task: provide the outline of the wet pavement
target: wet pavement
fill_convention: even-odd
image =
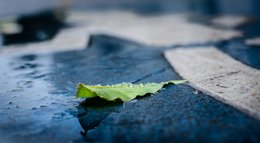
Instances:
[[[75,98],[76,85],[80,82],[92,85],[99,84],[105,85],[126,82],[138,83],[159,82],[176,79],[182,79],[176,71],[172,68],[163,55],[164,50],[178,48],[192,48],[214,46],[235,59],[255,69],[260,69],[259,45],[249,45],[244,41],[251,38],[260,37],[259,19],[257,9],[251,8],[251,4],[259,3],[253,0],[249,2],[240,0],[241,4],[237,4],[240,10],[229,11],[230,2],[205,1],[205,5],[197,4],[195,9],[191,10],[190,5],[195,4],[191,1],[176,4],[180,9],[165,7],[172,2],[167,1],[159,6],[157,2],[152,2],[149,8],[144,7],[145,2],[138,7],[130,2],[126,5],[118,3],[106,8],[105,4],[91,2],[89,9],[100,11],[100,9],[121,9],[126,7],[130,10],[142,15],[149,15],[148,18],[134,16],[133,21],[129,20],[129,24],[113,25],[114,20],[119,18],[110,14],[89,14],[90,19],[83,19],[84,23],[79,23],[70,27],[56,27],[45,41],[55,39],[56,32],[83,25],[89,27],[105,23],[98,20],[107,16],[113,20],[107,21],[107,25],[111,24],[109,28],[113,32],[114,28],[121,28],[122,33],[118,33],[99,32],[98,34],[86,33],[89,39],[85,45],[77,49],[73,46],[68,50],[54,50],[50,49],[58,45],[51,46],[46,42],[41,48],[46,47],[48,52],[37,51],[38,46],[28,42],[35,41],[42,44],[42,40],[29,39],[21,42],[32,46],[23,51],[23,45],[19,45],[20,41],[9,41],[10,47],[1,47],[0,52],[0,131],[1,142],[23,142],[29,143],[40,142],[161,142],[260,142],[260,124],[259,120],[240,111],[192,87],[188,84],[168,86],[158,93],[138,98],[127,103],[115,102],[109,102],[99,99],[84,100]],[[180,19],[183,33],[178,31],[171,33],[161,27],[170,26],[171,22],[160,27],[164,33],[156,33],[155,39],[164,34],[173,34],[177,40],[167,41],[172,39],[162,38],[163,42],[145,38],[153,28],[153,23],[147,27],[147,23],[161,20],[151,18],[153,14],[177,12],[179,13],[196,11],[197,9],[207,15],[192,15],[185,20]],[[231,26],[212,22],[217,16],[223,14],[248,14],[246,22],[235,24]],[[141,25],[139,30],[148,27],[143,35],[134,36],[131,28],[137,25]],[[240,36],[225,37],[224,31],[235,32],[242,32]],[[179,18],[174,16],[162,20],[178,22]],[[160,46],[164,42],[173,44]],[[200,29],[193,33],[188,30]],[[187,38],[181,35],[192,35]],[[210,35],[203,37],[203,33]],[[17,47],[11,47],[14,43]],[[137,36],[138,40],[133,40]]]
[[[19,140],[19,142],[75,142],[90,141],[113,142],[141,142],[145,141],[154,142],[176,141],[177,142],[194,142],[194,138],[198,142],[228,142],[232,141],[237,142],[259,142],[260,122],[215,99],[196,90],[187,85],[168,86],[162,91],[156,94],[137,99],[128,103],[109,103],[102,101],[97,101],[93,102],[89,101],[84,102],[74,99],[75,92],[75,88],[78,82],[83,82],[87,84],[113,84],[123,82],[141,83],[150,82],[159,82],[174,79],[181,79],[173,70],[162,56],[163,49],[148,48],[142,45],[116,38],[103,35],[96,35],[91,38],[91,43],[88,49],[80,51],[62,52],[50,54],[19,55],[15,54],[2,57],[1,84],[1,91],[0,95],[1,99],[1,134],[6,141],[15,142]]]

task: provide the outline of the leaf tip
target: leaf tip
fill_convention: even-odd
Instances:
[[[84,84],[82,83],[78,83],[76,87],[78,89],[84,86]]]

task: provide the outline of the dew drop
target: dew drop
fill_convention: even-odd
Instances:
[[[198,89],[197,91],[196,89],[193,93],[196,95],[199,93]]]
[[[44,108],[48,106],[45,105],[41,105],[40,108]]]
[[[135,103],[139,100],[133,99],[135,100],[130,101],[131,103]]]
[[[162,88],[161,91],[163,91],[167,88]]]

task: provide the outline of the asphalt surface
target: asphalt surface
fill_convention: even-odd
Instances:
[[[180,79],[177,73],[171,68],[162,55],[163,50],[147,48],[142,45],[127,41],[103,35],[96,35],[91,38],[89,49],[80,51],[62,52],[53,54],[37,55],[10,55],[5,58],[7,65],[1,65],[6,69],[1,71],[1,82],[5,82],[1,88],[1,133],[6,141],[15,142],[67,142],[71,141],[75,142],[88,141],[115,142],[142,142],[146,141],[153,142],[165,142],[169,141],[182,142],[245,142],[259,142],[260,125],[259,121],[246,115],[227,105],[216,100],[211,97],[200,92],[187,85],[168,86],[162,91],[152,96],[148,96],[140,98],[128,103],[107,103],[103,101],[89,104],[90,101],[83,102],[73,99],[75,92],[75,87],[78,82],[83,82],[87,84],[113,84],[123,82],[143,83],[150,82],[159,82],[174,79]],[[46,59],[52,59],[48,63]]]
[[[217,28],[221,30],[235,30],[243,32],[243,36],[214,42],[192,43],[179,44],[170,46],[154,47],[143,43],[102,34],[92,35],[85,47],[79,48],[82,50],[59,51],[42,53],[38,52],[25,52],[17,46],[11,50],[18,52],[12,52],[1,53],[0,61],[0,142],[8,143],[19,142],[29,143],[42,142],[151,142],[260,142],[260,121],[248,115],[201,92],[186,84],[180,85],[169,85],[158,93],[139,98],[127,103],[115,102],[109,102],[99,99],[83,100],[74,98],[76,91],[76,85],[80,82],[92,85],[99,84],[105,85],[126,82],[138,83],[159,82],[176,79],[182,79],[166,60],[163,55],[164,50],[178,48],[195,48],[199,46],[205,47],[212,45],[242,63],[259,70],[260,66],[259,45],[247,45],[244,40],[260,36],[258,15],[259,9],[256,0],[247,1],[241,0],[234,5],[229,1],[206,1],[202,4],[196,4],[191,0],[185,2],[175,3],[174,8],[166,7],[173,3],[167,1],[163,4],[153,1],[147,7],[145,1],[139,5],[135,2],[106,4],[92,1],[90,5],[76,6],[80,8],[100,11],[105,10],[126,9],[142,15],[175,12],[181,13],[198,11],[206,14],[206,17],[191,17],[188,22]],[[209,22],[219,14],[242,14],[257,16],[244,24],[230,28],[220,25],[215,25]],[[36,39],[30,39],[17,43],[40,42]],[[10,45],[17,44],[14,39],[10,38]],[[52,36],[57,34],[58,29],[63,28],[58,26]],[[47,42],[42,48],[50,46]],[[29,49],[33,47],[38,45],[32,45]]]

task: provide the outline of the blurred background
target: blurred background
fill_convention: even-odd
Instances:
[[[1,0],[0,3],[1,3],[0,8],[1,9],[0,14],[1,16],[16,15],[23,15],[34,14],[41,11],[49,10],[61,7],[66,7],[70,9],[93,10],[109,10],[113,9],[133,11],[138,13],[147,14],[156,13],[179,12],[194,12],[210,14],[237,14],[256,15],[260,14],[259,10],[260,4],[259,0],[236,0],[234,3],[234,0],[161,0],[163,1],[155,0],[7,0]]]
[[[135,13],[139,15],[156,15],[174,13],[179,13],[200,14],[207,15],[212,17],[220,15],[234,15],[255,17],[259,17],[260,13],[260,1],[256,0],[235,0],[165,0],[161,1],[157,0],[7,0],[0,0],[0,45],[7,45],[31,42],[34,41],[42,41],[51,39],[64,25],[66,17],[71,14],[71,11],[94,11],[98,12],[107,11],[126,11]]]

